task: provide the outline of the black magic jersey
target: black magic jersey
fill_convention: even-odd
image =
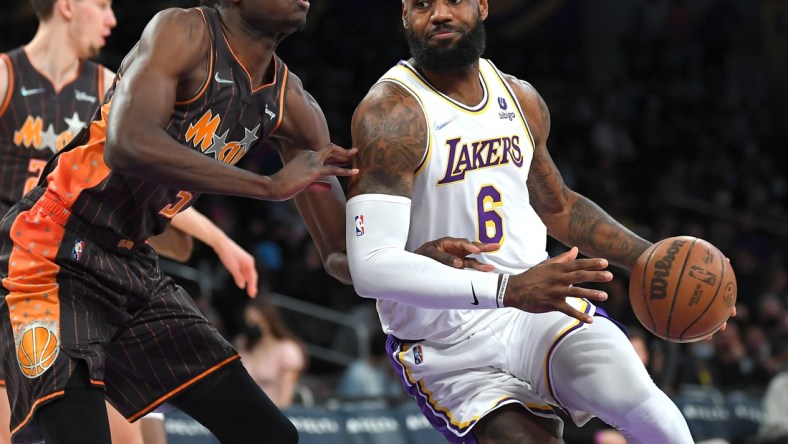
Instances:
[[[275,74],[273,82],[252,90],[250,76],[236,58],[224,37],[216,10],[209,8],[199,8],[209,28],[211,36],[211,56],[208,76],[200,91],[190,100],[176,103],[166,131],[182,144],[228,164],[235,164],[250,150],[275,131],[282,120],[284,98],[288,69],[278,57],[274,56]],[[112,172],[104,162],[103,157],[108,115],[115,86],[107,94],[107,99],[86,129],[54,159],[45,172],[48,191],[56,193],[65,206],[70,207],[73,215],[99,229],[104,228],[131,242],[129,247],[163,231],[171,217],[188,207],[198,195],[190,191],[169,189],[135,178]]]
[[[18,48],[0,56],[8,67],[9,77],[8,91],[5,97],[0,98],[0,216],[35,185],[48,160],[71,141],[86,124],[104,98],[104,66],[88,61],[82,61],[77,77],[57,92],[48,78],[33,67],[23,48]]]

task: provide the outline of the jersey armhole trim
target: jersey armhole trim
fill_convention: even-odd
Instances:
[[[210,54],[206,78],[200,88],[193,97],[182,101],[176,101],[174,105],[187,105],[192,103],[198,99],[203,95],[211,81],[211,76],[214,66],[214,55],[216,43],[215,42],[216,36],[214,35],[207,18],[202,8],[196,8],[204,21],[210,36],[212,44],[209,48],[209,54]]]
[[[0,104],[0,117],[2,117],[8,106],[11,98],[13,94],[14,86],[14,76],[13,65],[9,57],[5,54],[0,54],[0,58],[4,61],[7,67],[8,75],[8,86],[5,97],[1,99]]]
[[[285,100],[287,83],[289,75],[289,70],[287,66],[283,64],[284,72],[282,76],[282,83],[280,91],[279,104],[279,112],[278,119],[276,124],[270,132],[269,137],[275,133],[280,126],[284,118],[285,110]]]

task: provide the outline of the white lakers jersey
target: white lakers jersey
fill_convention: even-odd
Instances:
[[[478,260],[495,266],[498,272],[511,274],[521,272],[546,259],[546,228],[530,204],[526,182],[533,154],[534,142],[518,101],[498,70],[490,61],[483,58],[480,62],[480,82],[484,92],[481,102],[473,106],[466,106],[440,93],[408,63],[403,61],[388,71],[378,82],[393,82],[403,87],[418,100],[426,117],[428,129],[428,145],[414,179],[409,236],[406,248],[413,251],[427,241],[444,236],[462,237],[487,243],[498,242],[501,246],[498,251],[482,255]],[[493,310],[432,310],[380,299],[378,309],[384,330],[402,339],[457,340],[486,325],[485,319]]]

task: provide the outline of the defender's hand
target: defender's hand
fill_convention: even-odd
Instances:
[[[554,311],[560,311],[585,323],[593,322],[592,317],[575,309],[566,302],[567,297],[585,298],[594,301],[603,301],[608,298],[605,292],[574,286],[584,282],[607,282],[613,279],[612,273],[604,270],[608,265],[608,260],[599,258],[589,259],[577,259],[578,251],[576,246],[568,251],[560,255],[542,262],[520,274],[510,276],[504,295],[504,306],[517,308],[526,312],[539,313]]]
[[[333,144],[331,144],[319,151],[304,150],[283,166],[278,172],[270,177],[273,182],[270,200],[281,201],[289,199],[306,189],[310,191],[331,191],[329,183],[319,180],[324,176],[350,176],[359,173],[357,169],[338,166],[350,164],[357,153],[358,148],[345,149]]]
[[[477,254],[494,251],[500,248],[500,244],[496,243],[485,244],[480,242],[471,242],[469,239],[449,237],[443,237],[424,244],[415,251],[415,253],[428,257],[443,264],[457,268],[470,268],[475,270],[488,272],[494,270],[494,266],[487,264],[483,264],[476,259],[467,257],[468,255]]]

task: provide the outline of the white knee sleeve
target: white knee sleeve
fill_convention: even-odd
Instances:
[[[692,438],[685,420],[676,406],[653,382],[628,339],[619,328],[606,318],[596,317],[595,322],[586,329],[568,337],[558,345],[550,362],[550,369],[557,399],[568,409],[590,413],[620,430],[631,443],[693,444]]]

